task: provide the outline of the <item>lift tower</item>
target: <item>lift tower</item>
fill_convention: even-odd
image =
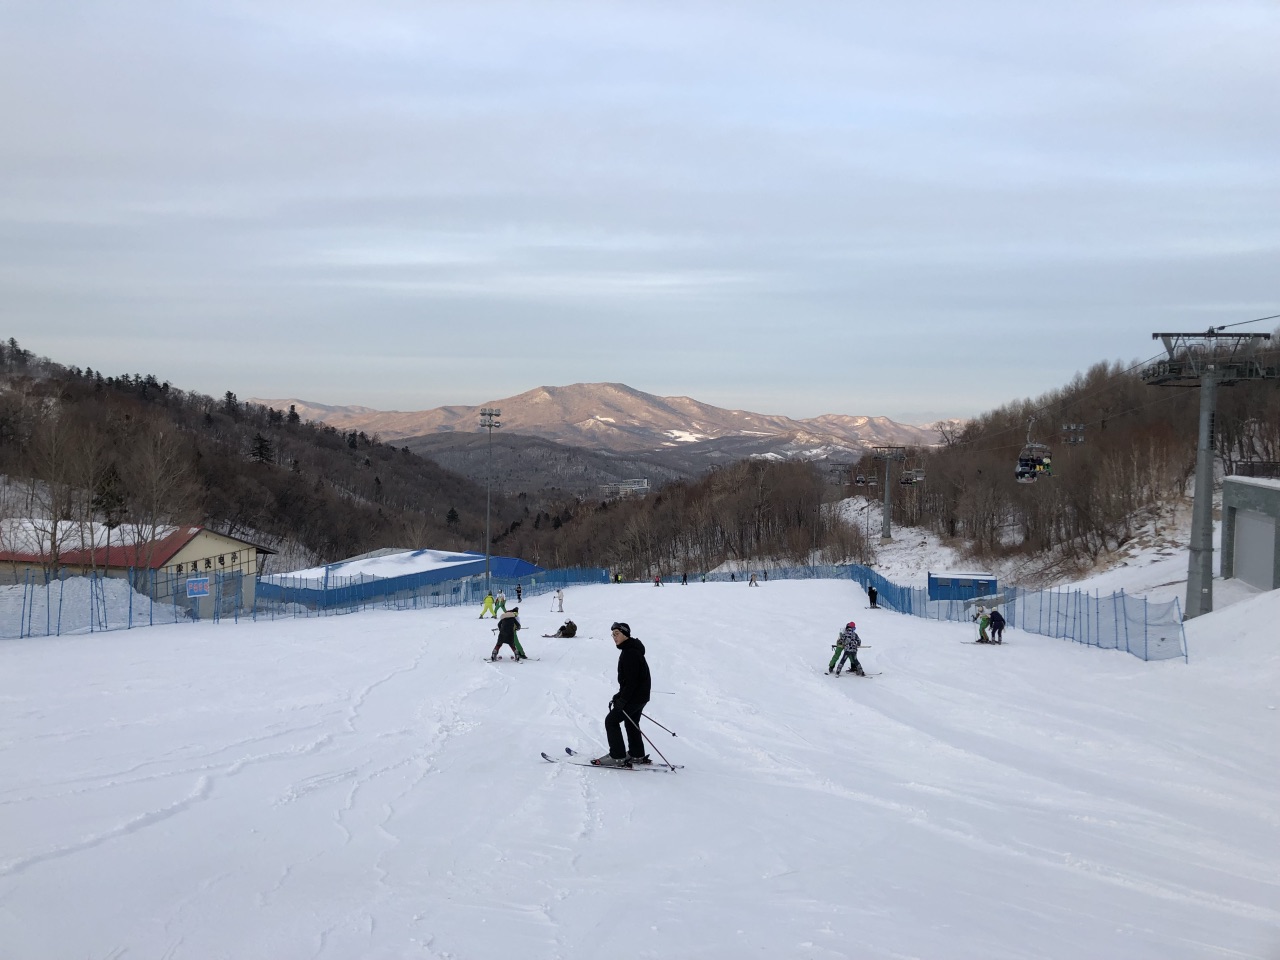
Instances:
[[[1189,559],[1185,620],[1213,611],[1212,575],[1213,430],[1217,388],[1251,380],[1280,379],[1280,374],[1275,366],[1267,367],[1256,356],[1259,342],[1271,339],[1268,333],[1225,334],[1220,326],[1203,333],[1153,333],[1152,338],[1163,341],[1168,357],[1143,369],[1140,376],[1147,385],[1201,387],[1200,416]]]
[[[906,448],[898,446],[878,446],[872,448],[874,461],[884,461],[884,480],[881,543],[886,544],[891,542],[891,524],[892,490],[890,471],[891,461],[904,462],[906,458]]]

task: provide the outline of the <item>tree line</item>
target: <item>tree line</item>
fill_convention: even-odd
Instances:
[[[12,340],[0,343],[0,469],[9,479],[8,513],[152,530],[168,524],[196,523],[282,551],[277,570],[334,561],[386,546],[484,552],[485,487],[376,436],[301,420],[297,413],[241,402],[231,391],[218,398],[181,390],[151,375],[112,376],[35,357]],[[1082,568],[1133,537],[1145,511],[1165,509],[1185,496],[1195,460],[1199,391],[1146,386],[1134,366],[1101,363],[1038,398],[1010,403],[958,426],[940,423],[938,446],[908,450],[893,473],[892,525],[925,527],[981,558],[1021,554],[1032,568],[1048,557]],[[551,489],[492,496],[490,550],[548,567],[602,566],[630,577],[694,574],[725,564],[874,562],[874,543],[835,504],[859,488],[832,485],[825,466],[806,462],[741,461],[629,500],[603,501]],[[1275,382],[1241,383],[1220,391],[1214,436],[1216,454],[1227,471],[1243,460],[1280,460],[1280,389]],[[1052,478],[1018,485],[1012,470],[1028,434],[1052,447]],[[867,456],[844,477],[883,475],[884,464]],[[1065,443],[1060,427],[1083,423],[1083,443]],[[904,467],[924,472],[923,483],[897,484]],[[48,544],[56,565],[60,544]],[[1274,344],[1264,358],[1276,365]]]

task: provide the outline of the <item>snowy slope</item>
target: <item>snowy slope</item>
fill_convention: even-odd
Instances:
[[[470,609],[369,613],[315,620],[190,625],[0,644],[0,943],[5,957],[464,958],[725,957],[1132,958],[1275,957],[1280,950],[1280,836],[1276,642],[1280,592],[1253,598],[1187,624],[1192,661],[1155,663],[1013,631],[1002,649],[964,644],[972,628],[868,611],[860,589],[843,580],[763,584],[613,585],[569,589],[564,616],[526,602],[523,641],[539,662],[486,664],[493,626]],[[593,770],[539,760],[539,750],[599,749],[616,658],[606,627],[624,618],[648,647],[656,688],[649,712],[680,737],[647,726],[659,749],[688,768],[675,774]],[[825,663],[840,625],[857,619],[872,679],[826,676]],[[541,639],[568,615],[582,628],[575,640]]]

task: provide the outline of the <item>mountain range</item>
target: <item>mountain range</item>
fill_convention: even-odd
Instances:
[[[658,397],[619,383],[581,383],[565,386],[544,386],[478,406],[447,406],[418,411],[383,411],[361,406],[335,406],[299,399],[252,399],[256,403],[286,411],[291,405],[303,419],[322,422],[344,432],[359,431],[402,445],[470,476],[482,471],[489,444],[479,442],[481,406],[500,408],[502,429],[494,434],[494,456],[505,460],[519,452],[524,459],[555,461],[556,484],[576,489],[629,477],[652,475],[655,481],[697,475],[714,465],[752,457],[854,462],[871,446],[929,446],[939,441],[934,427],[901,424],[887,418],[833,414],[804,419],[721,408],[686,397]],[[577,459],[555,449],[555,444],[578,449]]]

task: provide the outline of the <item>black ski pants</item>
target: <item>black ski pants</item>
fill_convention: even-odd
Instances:
[[[610,756],[618,760],[626,756],[638,758],[646,754],[644,739],[637,724],[648,702],[620,705],[615,704],[605,718],[605,726]],[[622,729],[625,725],[627,745],[624,749]],[[632,721],[627,720],[628,715]]]

